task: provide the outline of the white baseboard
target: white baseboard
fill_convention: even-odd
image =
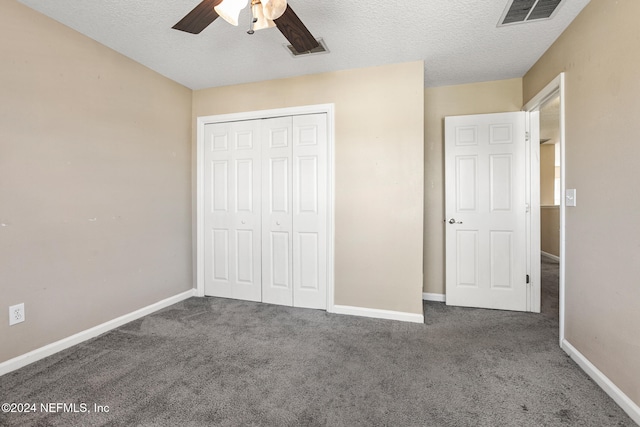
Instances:
[[[541,251],[541,255],[548,258],[555,260],[555,261],[560,262],[560,257],[557,256],[543,251]]]
[[[631,418],[636,423],[640,426],[640,407],[634,402],[582,354],[566,340],[562,340],[562,349],[598,384]]]
[[[63,339],[16,357],[0,363],[0,376],[23,367],[27,365],[102,334],[125,324],[138,319],[161,309],[187,299],[195,295],[195,289],[190,290],[163,300],[117,318],[106,322]]]
[[[440,302],[446,302],[446,296],[445,294],[427,293],[423,293],[423,300],[427,301]]]
[[[356,307],[350,306],[334,305],[333,309],[333,313],[366,317],[390,320],[418,323],[424,323],[424,314],[417,314],[376,309]]]

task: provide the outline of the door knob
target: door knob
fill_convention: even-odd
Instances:
[[[241,223],[244,224],[247,222],[244,220],[242,220]]]
[[[276,225],[278,225],[279,227],[280,223],[279,220],[278,222],[277,220]]]
[[[458,222],[453,218],[452,218],[448,221],[450,225],[451,224],[462,224],[462,222],[460,222],[462,221]]]

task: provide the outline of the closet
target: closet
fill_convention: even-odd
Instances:
[[[299,307],[325,309],[327,286],[327,198],[328,189],[327,114],[321,113],[206,124],[204,128],[204,283],[205,295],[254,301]]]

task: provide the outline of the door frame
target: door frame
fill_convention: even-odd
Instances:
[[[541,312],[541,269],[540,250],[541,246],[540,225],[540,149],[539,145],[540,135],[539,111],[526,111],[526,162],[525,187],[527,204],[526,227],[526,251],[527,273],[530,279],[527,288],[527,311],[537,313]]]
[[[327,117],[327,180],[327,267],[326,312],[334,312],[334,252],[335,230],[335,110],[334,104],[319,104],[303,106],[253,111],[197,117],[196,126],[197,135],[196,158],[196,263],[196,296],[205,297],[204,280],[204,167],[204,154],[205,146],[204,135],[205,125],[225,122],[264,119],[278,117],[325,113]]]
[[[532,113],[539,112],[542,105],[557,95],[560,103],[559,123],[560,165],[560,189],[561,193],[560,202],[560,253],[559,276],[559,344],[562,346],[565,334],[565,238],[565,210],[566,206],[565,201],[565,135],[565,72],[561,73],[549,83],[528,102],[524,105],[523,110]],[[539,218],[537,234],[532,236],[531,250],[535,249],[533,238],[537,239],[537,247],[538,253],[531,253],[531,260],[535,257],[539,260],[540,241]],[[538,197],[538,218],[539,216],[539,202],[540,182],[539,175],[537,180],[531,180],[531,192],[537,191]],[[537,284],[538,300],[538,306],[540,303],[540,284],[539,280]],[[531,161],[531,168],[538,161],[533,155]],[[537,148],[539,154],[539,145]],[[532,229],[532,233],[536,230]]]

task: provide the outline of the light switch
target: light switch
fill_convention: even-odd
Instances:
[[[565,192],[565,196],[566,206],[570,206],[575,207],[576,205],[576,189],[566,189]]]

